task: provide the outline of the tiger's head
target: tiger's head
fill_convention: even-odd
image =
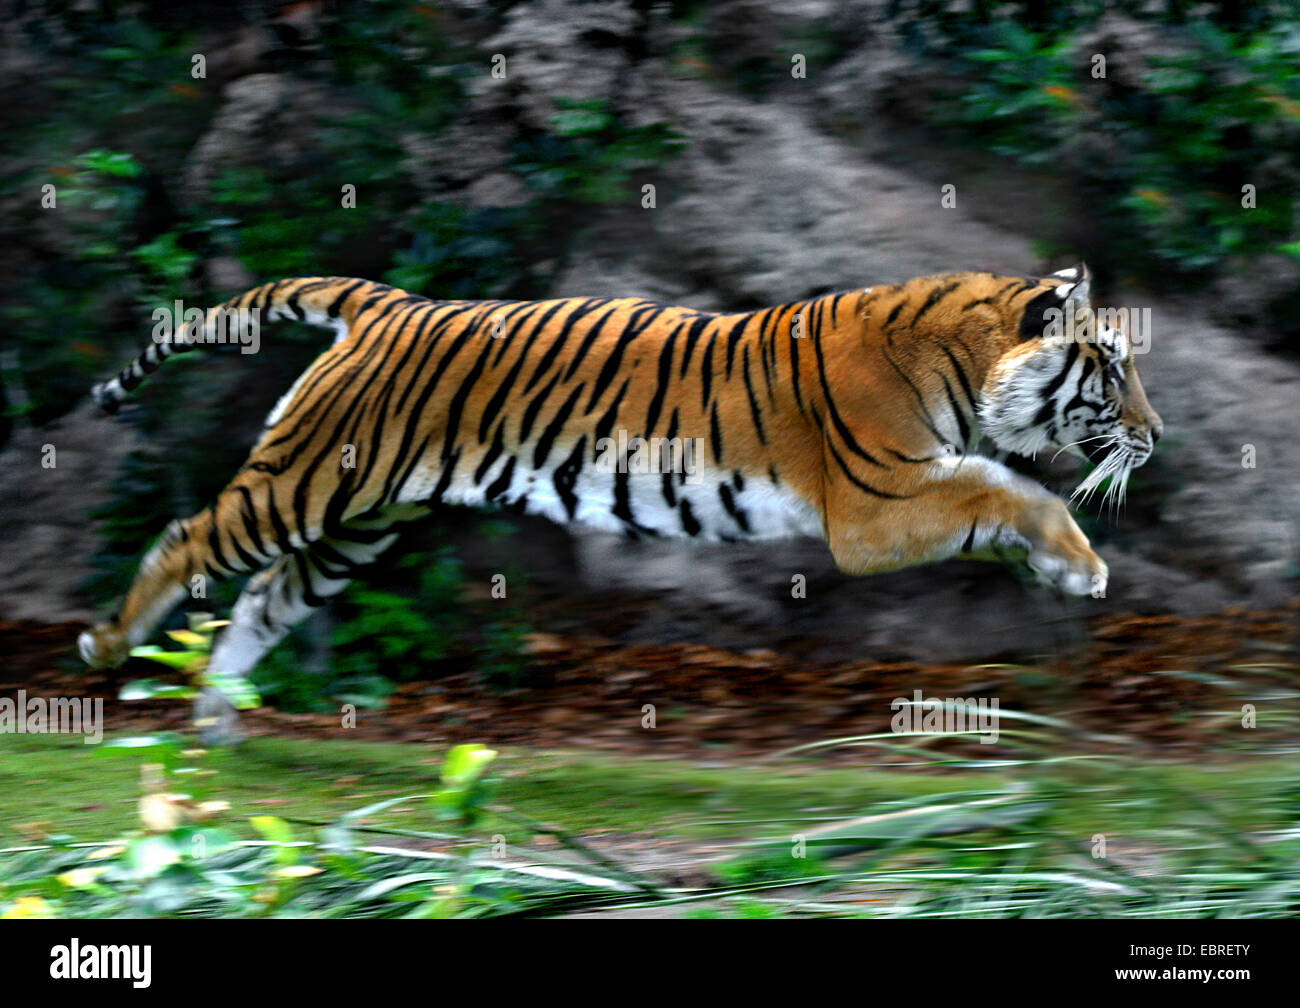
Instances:
[[[1127,334],[1094,313],[1089,298],[1089,274],[1082,264],[1044,278],[1044,290],[1030,297],[1019,323],[1020,342],[1003,354],[990,370],[981,390],[979,412],[982,431],[1004,450],[1029,456],[1046,449],[1067,451],[1095,463],[1095,468],[1076,489],[1075,496],[1085,501],[1109,476],[1113,479],[1103,499],[1121,503],[1130,472],[1147,461],[1164,428],[1161,419],[1148,402],[1135,367]]]

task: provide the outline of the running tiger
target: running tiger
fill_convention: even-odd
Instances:
[[[144,558],[119,614],[80,636],[79,653],[92,667],[119,665],[186,594],[192,577],[253,573],[210,660],[213,672],[242,676],[292,628],[396,540],[401,526],[426,514],[432,502],[512,506],[553,519],[636,534],[746,540],[801,535],[822,537],[842,571],[864,575],[1002,545],[1022,547],[1039,579],[1070,594],[1102,594],[1109,573],[1058,497],[975,450],[981,433],[1010,453],[1068,450],[1099,464],[1075,493],[1086,498],[1108,475],[1117,500],[1132,469],[1146,462],[1163,427],[1145,396],[1123,333],[1103,325],[1090,308],[1088,271],[1082,265],[1037,279],[965,272],[834,294],[751,312],[718,314],[627,298],[437,302],[381,284],[349,278],[301,278],[270,283],[243,294],[152,345],[118,377],[95,387],[93,397],[108,412],[169,356],[208,343],[231,310],[259,320],[294,319],[333,328],[337,338],[274,407],[245,465],[208,509],[171,524]],[[680,464],[649,473],[610,455],[610,444],[637,437],[698,446],[689,475]],[[233,710],[209,689],[198,703],[218,739],[233,729]],[[1065,339],[1055,317],[1082,323]]]

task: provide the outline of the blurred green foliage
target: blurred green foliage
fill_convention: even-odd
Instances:
[[[344,702],[365,709],[381,708],[397,683],[416,681],[471,667],[477,680],[488,690],[508,690],[533,684],[533,677],[521,649],[530,628],[526,614],[513,598],[474,602],[467,598],[467,576],[461,559],[452,547],[438,547],[406,553],[399,548],[389,564],[355,584],[333,605],[324,626],[309,623],[301,627],[261,662],[250,678],[279,709],[328,713]],[[512,569],[507,576],[511,585],[525,585],[524,573]],[[493,519],[478,524],[480,533],[492,534]],[[328,660],[317,660],[313,653],[322,646]]]
[[[1096,215],[1100,246],[1092,255],[1131,275],[1199,280],[1235,260],[1282,251],[1297,257],[1295,207],[1300,192],[1300,77],[1294,72],[1300,52],[1300,19],[1245,31],[1233,31],[1203,20],[1168,29],[1159,51],[1143,55],[1150,65],[1137,86],[1112,81],[1118,57],[1112,52],[1106,78],[1093,78],[1091,58],[1079,50],[1079,35],[1088,25],[1074,23],[1069,31],[1027,29],[1009,20],[991,24],[973,45],[957,49],[953,59],[967,81],[952,118],[989,150],[1065,180]],[[1245,186],[1254,186],[1254,207],[1244,206]]]

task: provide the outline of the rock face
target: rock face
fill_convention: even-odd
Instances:
[[[819,78],[816,63],[765,101],[741,97],[676,53],[672,28],[628,5],[549,2],[515,6],[481,46],[485,67],[495,53],[507,56],[507,76],[475,83],[468,111],[443,144],[407,137],[402,146],[423,159],[420,190],[451,185],[474,205],[504,205],[518,198],[518,182],[501,170],[502,153],[520,127],[545,128],[559,98],[603,98],[636,122],[668,122],[686,143],[677,158],[635,180],[627,223],[596,231],[590,248],[567,263],[555,284],[554,295],[642,295],[709,308],[744,308],[936,272],[980,268],[1023,274],[1051,267],[1033,252],[1032,238],[996,224],[1025,218],[1016,190],[960,193],[955,208],[941,204],[939,148],[913,170],[871,159],[869,139],[828,133],[829,119],[863,124],[881,110],[905,108],[908,61],[886,30],[872,30],[879,3],[844,4],[835,17],[861,30],[862,49]],[[1236,602],[1268,602],[1296,592],[1300,498],[1300,368],[1214,323],[1210,301],[1167,301],[1123,291],[1098,291],[1103,304],[1152,308],[1152,349],[1139,363],[1149,396],[1166,421],[1166,434],[1153,461],[1133,480],[1127,512],[1090,530],[1113,572],[1108,599],[1061,602],[995,565],[959,562],[859,580],[838,575],[823,544],[811,541],[706,549],[680,542],[635,543],[592,533],[534,559],[538,584],[572,588],[574,558],[586,591],[657,595],[644,620],[625,632],[640,639],[694,639],[736,647],[770,646],[801,637],[832,650],[923,659],[971,658],[1049,650],[1077,629],[1078,616],[1102,610],[1205,611]],[[0,613],[62,618],[85,613],[75,590],[92,539],[85,519],[63,515],[61,492],[96,495],[104,493],[117,447],[99,452],[72,482],[25,483],[34,442],[18,438],[4,451],[0,487],[9,512],[0,567]],[[277,125],[291,98],[295,110],[320,100],[288,79],[261,73],[226,86],[227,105],[198,149],[184,185],[201,191],[211,162]],[[796,44],[781,41],[836,5],[726,4],[746,27],[733,59],[761,56],[787,66]],[[81,412],[66,419],[110,447],[121,430]],[[1043,468],[1043,479],[1059,490],[1077,479],[1072,463]],[[657,186],[656,208],[636,209],[642,182]],[[791,597],[794,576],[806,577],[807,598]]]
[[[129,429],[111,421],[89,401],[46,428],[16,430],[0,457],[0,491],[4,528],[0,536],[0,617],[49,621],[79,618],[90,619],[94,614],[79,590],[91,573],[89,561],[95,549],[94,526],[88,514],[106,502],[118,464],[134,445]]]

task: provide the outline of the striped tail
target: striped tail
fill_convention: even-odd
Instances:
[[[92,399],[106,413],[113,414],[132,391],[171,356],[210,344],[235,343],[247,346],[262,321],[289,319],[335,328],[335,343],[345,338],[356,315],[371,297],[392,290],[389,286],[361,279],[309,277],[276,281],[251,289],[179,327],[174,326],[166,339],[156,340],[114,378],[97,384],[91,390]]]

